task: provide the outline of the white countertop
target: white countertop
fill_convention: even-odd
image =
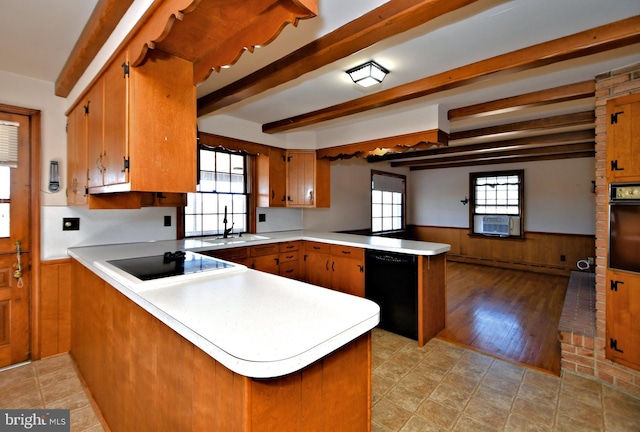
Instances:
[[[276,377],[297,371],[323,357],[373,328],[379,323],[379,306],[368,300],[301,282],[257,271],[238,265],[231,270],[199,274],[191,278],[177,277],[139,283],[133,278],[105,264],[107,260],[157,255],[176,250],[201,250],[253,245],[293,240],[307,240],[422,255],[434,255],[449,251],[449,245],[344,234],[291,231],[253,235],[248,234],[241,238],[223,239],[193,239],[72,248],[69,254],[140,306],[232,371],[249,377],[262,378]]]

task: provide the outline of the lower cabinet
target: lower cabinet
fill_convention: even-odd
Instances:
[[[228,261],[244,265],[249,268],[294,279],[301,279],[299,253],[300,245],[300,241],[288,241],[290,242],[275,243],[246,247],[242,247],[205,251],[201,251],[200,253]]]
[[[361,248],[309,241],[289,241],[285,242],[199,252],[204,254],[244,265],[252,269],[304,281],[314,285],[332,289],[364,298],[364,250]]]
[[[640,371],[640,321],[636,318],[640,317],[640,275],[618,271],[608,270],[606,285],[606,358]]]
[[[361,248],[316,242],[306,241],[304,248],[305,281],[314,284],[357,296],[364,297],[364,250]]]

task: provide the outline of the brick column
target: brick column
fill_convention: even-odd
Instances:
[[[606,286],[608,215],[606,173],[606,102],[611,99],[635,93],[640,92],[640,64],[636,64],[627,67],[597,76],[595,80],[596,84],[596,100],[595,104],[596,126],[596,262],[596,338],[594,347],[595,353],[595,376],[605,382],[631,394],[640,396],[640,372],[605,359],[606,329]]]

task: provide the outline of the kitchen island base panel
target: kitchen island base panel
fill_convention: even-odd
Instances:
[[[371,336],[368,332],[332,353],[297,372],[285,376],[267,379],[255,379],[234,373],[172,330],[74,259],[72,265],[72,330],[71,353],[79,371],[109,428],[115,430],[247,431],[292,430],[369,431],[371,427]]]

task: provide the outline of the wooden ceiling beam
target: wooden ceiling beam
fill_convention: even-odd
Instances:
[[[99,0],[55,82],[55,95],[61,97],[67,97],[84,72],[93,60],[133,2],[133,0]]]
[[[367,158],[369,162],[376,162],[412,158],[452,154],[464,152],[483,151],[491,149],[504,148],[512,147],[513,148],[534,145],[557,144],[570,142],[591,141],[595,139],[595,129],[588,130],[533,136],[523,138],[476,144],[443,147],[414,151],[408,151],[404,153],[392,153],[380,156],[371,156]]]
[[[408,148],[421,144],[431,144],[435,146],[446,146],[448,142],[448,135],[439,129],[435,129],[383,138],[355,143],[321,149],[316,151],[316,156],[318,159],[323,158],[334,158],[358,156],[372,152],[378,149],[390,149],[403,147]]]
[[[517,122],[501,125],[451,133],[450,136],[450,141],[509,133],[565,127],[585,125],[593,125],[595,122],[595,115],[593,110],[576,113],[567,114],[532,120]]]
[[[595,80],[589,80],[581,82],[506,98],[449,110],[448,115],[448,120],[454,120],[467,117],[481,117],[481,116],[531,107],[541,106],[569,101],[583,99],[595,96]]]
[[[479,159],[449,163],[431,164],[427,164],[409,167],[411,171],[434,169],[440,169],[460,167],[473,166],[489,165],[511,163],[520,163],[540,161],[577,158],[586,158],[594,156],[594,151],[588,151],[584,152],[559,154],[531,155],[529,156],[517,156],[511,157]]]
[[[591,152],[595,152],[595,144],[593,140],[589,142],[535,147],[502,150],[453,156],[448,156],[426,159],[396,162],[391,162],[391,167],[421,166],[431,164],[450,163],[464,161],[480,161],[488,159],[511,158],[521,156],[558,155],[573,153]]]
[[[474,83],[501,74],[509,74],[529,70],[634,44],[640,43],[640,15],[639,15],[568,36],[538,44],[428,77],[350,101],[285,119],[264,124],[262,130],[266,133],[278,133],[386,106]]]
[[[478,0],[413,0],[409,1],[391,0],[379,7],[276,61],[237,81],[198,99],[198,116],[203,116],[224,107],[235,103],[297,78],[307,73],[343,58],[372,45],[379,41],[403,32],[445,14],[473,3]]]

